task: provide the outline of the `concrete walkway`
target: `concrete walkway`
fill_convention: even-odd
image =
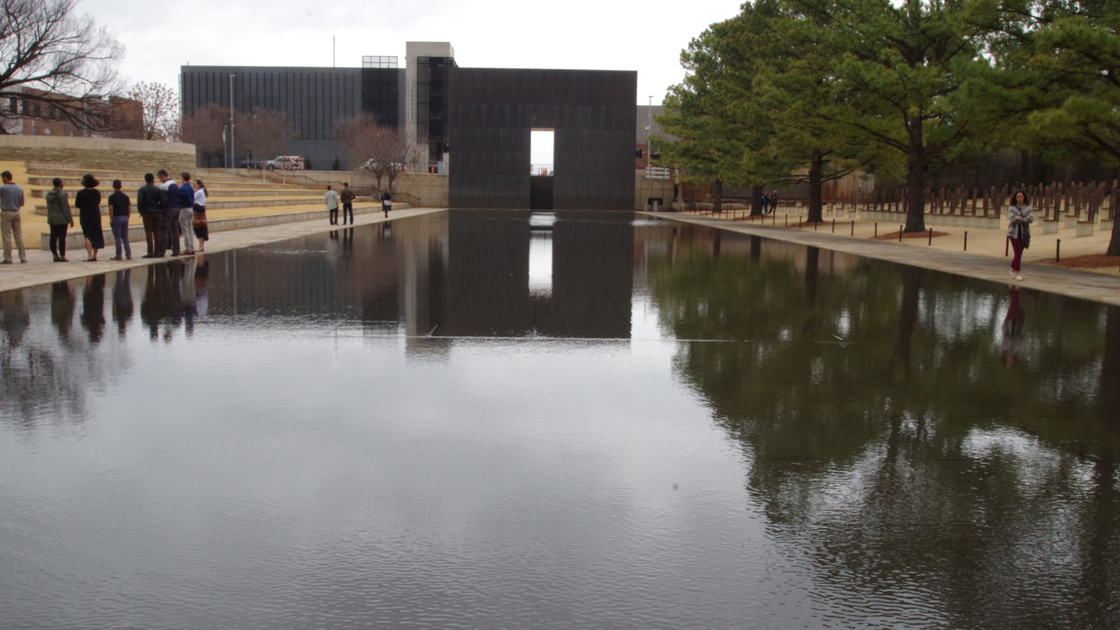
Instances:
[[[129,268],[165,262],[172,258],[151,259],[141,258],[146,252],[145,241],[132,242],[133,260],[117,262],[109,260],[115,251],[112,244],[99,252],[97,262],[81,262],[85,255],[84,247],[67,251],[69,262],[55,263],[50,252],[34,248],[27,248],[28,263],[21,264],[13,250],[14,265],[0,265],[0,291],[4,291],[72,279]],[[321,210],[322,218],[308,221],[291,222],[212,233],[204,251],[208,254],[340,229],[342,225],[329,225],[326,210]],[[415,208],[391,211],[387,220],[380,211],[355,215],[355,226],[374,224],[437,212],[441,212],[446,209]],[[25,239],[28,232],[25,227]]]
[[[851,220],[837,220],[837,234],[831,233],[831,221],[817,229],[784,227],[780,213],[775,225],[769,225],[687,214],[641,212],[645,216],[682,222],[813,246],[1007,284],[1015,284],[1030,288],[1120,306],[1120,272],[1111,268],[1102,272],[1068,268],[1029,262],[1032,258],[1025,255],[1022,267],[1023,282],[1013,281],[1009,274],[1009,259],[1004,257],[1005,231],[992,229],[969,230],[969,251],[963,252],[962,228],[934,226],[935,232],[946,232],[946,236],[933,239],[934,245],[929,247],[927,238],[907,239],[903,242],[871,240],[871,226],[857,221],[855,238],[851,236]],[[1069,249],[1071,255],[1080,255],[1081,249],[1094,253],[1104,253],[1108,242],[1103,235],[1092,241],[1079,239],[1068,246],[1063,239],[1063,259]],[[1047,255],[1044,251],[1048,242],[1035,237],[1030,251],[1036,260]],[[893,229],[897,234],[897,225],[892,224]]]

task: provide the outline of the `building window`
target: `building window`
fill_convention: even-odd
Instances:
[[[362,68],[398,68],[398,56],[363,56],[362,61]]]

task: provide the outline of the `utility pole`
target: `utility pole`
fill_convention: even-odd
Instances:
[[[235,73],[229,73],[230,85],[230,130],[231,164],[232,168],[236,169],[236,164],[232,164],[235,160],[234,129],[234,92],[233,90]]]
[[[651,157],[652,149],[650,140],[650,136],[652,129],[652,101],[653,97],[652,94],[649,98],[649,106],[647,112],[647,125],[646,129],[647,133],[647,166],[651,165]]]

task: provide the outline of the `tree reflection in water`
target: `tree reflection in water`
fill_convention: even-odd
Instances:
[[[674,366],[680,378],[709,404],[717,423],[741,446],[749,461],[748,485],[772,521],[772,535],[813,559],[820,598],[858,608],[885,595],[909,602],[923,601],[946,616],[946,627],[1116,627],[1120,622],[1120,509],[1114,456],[1120,441],[1120,310],[1029,291],[1013,296],[1017,359],[1010,370],[1001,356],[1009,294],[997,285],[828,252],[728,234],[717,240],[701,229],[680,231],[671,256],[650,261],[650,286],[663,325],[674,338],[739,340],[735,343],[680,342]]]

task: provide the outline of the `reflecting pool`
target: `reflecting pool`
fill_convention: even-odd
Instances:
[[[1030,628],[1114,628],[1120,625],[1120,308],[758,238],[621,214],[451,211],[0,294],[0,627],[5,628]]]

